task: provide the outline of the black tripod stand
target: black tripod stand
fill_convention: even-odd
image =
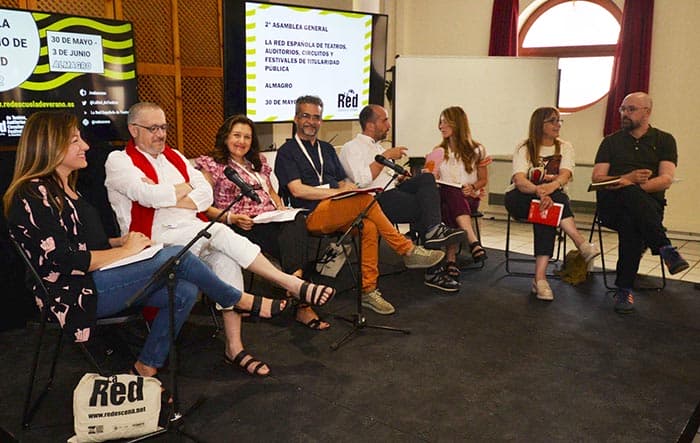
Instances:
[[[361,263],[362,251],[362,240],[364,223],[363,221],[367,216],[368,212],[377,201],[379,193],[376,193],[372,200],[356,217],[348,228],[338,240],[336,244],[341,245],[342,253],[345,253],[342,245],[353,229],[357,229],[358,235],[358,246],[357,250],[358,264],[358,271],[356,275],[356,311],[351,317],[337,316],[334,317],[353,324],[351,330],[330,345],[331,350],[336,350],[351,338],[359,331],[365,328],[377,329],[410,334],[410,329],[399,328],[381,325],[374,325],[367,323],[366,318],[363,313],[362,298],[362,267]],[[384,190],[398,177],[398,174],[394,174],[391,180],[385,185]]]
[[[178,365],[178,354],[176,344],[174,309],[175,289],[177,282],[176,269],[183,255],[202,237],[210,238],[211,234],[208,229],[215,223],[237,203],[245,194],[241,193],[214,219],[201,230],[175,255],[166,261],[154,274],[148,282],[127,301],[126,306],[131,306],[139,300],[149,294],[148,289],[165,280],[168,293],[169,325],[169,332],[170,350],[169,354],[170,382],[172,397],[172,403],[169,404],[170,410],[167,426],[154,432],[150,433],[129,441],[129,443],[143,441],[170,432],[176,432],[196,442],[201,441],[193,435],[186,432],[184,428],[184,417],[204,403],[205,397],[199,397],[191,407],[181,413],[178,391],[177,377]]]

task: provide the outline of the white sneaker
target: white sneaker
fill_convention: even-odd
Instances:
[[[601,252],[595,243],[582,243],[579,248],[579,250],[586,263],[590,263],[594,258],[598,256]]]
[[[392,314],[395,312],[395,308],[387,301],[382,297],[381,293],[378,289],[374,289],[374,290],[368,293],[362,294],[362,306],[371,309],[379,314],[386,315]]]
[[[537,296],[538,299],[546,301],[551,301],[555,298],[552,290],[547,281],[548,280],[544,280],[534,281],[533,279],[531,293]]]

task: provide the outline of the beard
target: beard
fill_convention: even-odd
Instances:
[[[316,137],[316,136],[318,132],[318,128],[315,127],[310,125],[303,125],[299,128],[301,129],[301,133],[306,137],[310,137],[311,138]]]
[[[640,127],[640,123],[632,120],[627,117],[623,117],[621,121],[621,125],[622,129],[629,132]]]

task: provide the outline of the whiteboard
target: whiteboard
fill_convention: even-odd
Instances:
[[[556,106],[558,83],[557,58],[400,56],[396,59],[394,115],[395,146],[407,146],[409,156],[417,157],[425,155],[441,142],[442,138],[437,128],[440,112],[449,106],[461,106],[467,114],[473,138],[485,146],[490,155],[512,155],[517,143],[527,137],[530,115],[539,106]]]

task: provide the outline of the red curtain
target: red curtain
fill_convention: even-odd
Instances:
[[[611,134],[620,128],[620,118],[618,109],[622,101],[627,94],[638,91],[648,92],[654,0],[626,0],[624,5],[620,36],[614,62],[603,135]]]
[[[489,50],[489,56],[516,56],[518,43],[517,38],[517,25],[519,10],[519,0],[494,0],[492,12],[491,30]]]

